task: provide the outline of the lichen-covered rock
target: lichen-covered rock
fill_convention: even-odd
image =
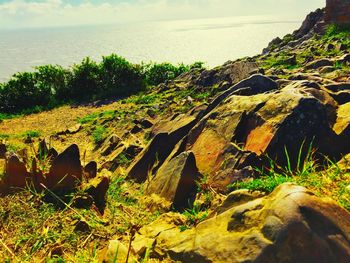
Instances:
[[[334,202],[327,199],[320,199],[304,188],[290,184],[284,184],[275,189],[270,195],[261,198],[247,197],[246,202],[240,202],[234,199],[232,201],[232,207],[228,206],[217,214],[206,220],[193,229],[182,232],[177,227],[161,229],[155,234],[149,231],[139,230],[144,239],[148,238],[154,245],[153,249],[158,256],[169,257],[174,261],[187,262],[231,262],[278,263],[282,262],[289,263],[299,262],[316,263],[345,263],[350,261],[350,214]]]

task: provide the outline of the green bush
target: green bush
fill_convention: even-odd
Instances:
[[[177,67],[169,63],[138,65],[131,63],[116,54],[103,57],[101,63],[97,63],[88,57],[83,60],[80,64],[75,64],[71,67],[67,69],[57,65],[48,65],[36,67],[34,72],[15,73],[7,83],[0,84],[0,111],[3,119],[12,114],[24,114],[37,112],[57,106],[65,103],[89,101],[97,99],[105,99],[111,97],[119,97],[128,96],[144,90],[147,85],[156,85],[162,82],[175,78],[181,74],[189,71],[194,68],[203,68],[203,63],[197,62],[191,65],[179,64]]]
[[[113,96],[128,95],[143,90],[145,87],[145,83],[142,72],[142,68],[140,66],[132,64],[123,58],[113,53],[112,55],[104,57],[101,64],[101,76],[103,92],[104,96]]]
[[[152,85],[158,85],[158,84],[166,82],[167,80],[171,80],[174,79],[180,75],[191,70],[196,68],[199,69],[203,68],[203,63],[201,62],[195,62],[194,64],[190,65],[185,65],[182,63],[177,66],[175,66],[169,63],[153,63],[147,64],[143,66],[144,68],[145,77],[147,84]]]

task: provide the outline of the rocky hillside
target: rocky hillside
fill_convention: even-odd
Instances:
[[[65,107],[16,119],[4,120],[0,125],[1,134],[0,157],[4,167],[0,188],[0,257],[7,262],[302,262],[350,262],[350,254],[350,86],[350,27],[324,23],[324,10],[319,9],[308,16],[300,29],[282,39],[274,39],[260,56],[228,62],[214,69],[195,69],[145,92],[105,105],[98,103],[73,107]]]

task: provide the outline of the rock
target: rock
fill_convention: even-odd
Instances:
[[[323,67],[318,71],[322,74],[326,74],[334,71],[335,70],[334,67],[330,66],[326,66],[324,67]]]
[[[343,156],[341,160],[336,164],[342,171],[346,171],[346,172],[350,171],[350,154],[346,154],[348,155]]]
[[[79,195],[75,196],[72,202],[72,204],[74,207],[88,209],[92,206],[93,202],[94,202],[93,197],[87,194],[81,194],[83,195]]]
[[[47,158],[51,160],[55,159],[58,155],[58,153],[54,148],[50,148],[48,151],[47,156]]]
[[[214,85],[223,82],[227,82],[231,83],[231,85],[240,81],[245,78],[249,77],[251,72],[259,68],[257,63],[253,62],[245,61],[238,61],[234,62],[228,62],[220,67],[210,70],[205,70],[201,72],[199,76],[194,82],[195,85],[205,86],[205,87]]]
[[[350,136],[350,103],[345,103],[347,104],[340,105],[337,112],[337,118],[336,122],[333,127],[333,130],[339,135],[346,133],[348,133]]]
[[[87,233],[91,231],[91,227],[89,226],[88,222],[87,222],[84,220],[80,220],[75,223],[74,232],[78,232]]]
[[[325,85],[325,88],[331,91],[336,92],[347,90],[350,91],[350,83],[342,82],[344,83],[340,83]]]
[[[135,120],[134,122],[136,125],[140,125],[143,129],[147,129],[152,127],[154,124],[149,120],[144,118],[140,120]]]
[[[123,166],[127,165],[131,164],[130,163],[143,149],[141,146],[137,145],[132,145],[134,144],[128,145],[120,144],[118,148],[114,151],[109,160],[105,162],[102,166],[103,169],[106,169],[112,172],[114,172],[119,166],[123,165]]]
[[[74,134],[75,134],[79,132],[82,128],[82,125],[81,124],[77,124],[67,129],[63,130],[60,131],[55,134],[59,136],[61,135]]]
[[[185,225],[186,221],[186,217],[178,213],[170,212],[161,215],[152,223],[143,227],[136,233],[134,241],[132,243],[132,247],[136,254],[142,257],[145,253],[147,249],[151,248],[151,256],[165,256],[164,252],[159,250],[155,247],[156,243],[156,239],[158,235],[164,231],[174,229],[178,229],[180,225]]]
[[[99,258],[99,262],[104,263],[115,263],[136,262],[136,260],[131,251],[128,261],[127,260],[128,251],[128,247],[121,243],[120,241],[116,240],[111,240],[108,245],[108,247],[101,252],[100,253]]]
[[[345,64],[350,63],[350,54],[346,54],[344,55],[337,60],[338,64],[339,63]]]
[[[211,103],[208,107],[205,113],[206,114],[208,113],[216,107],[227,98],[233,94],[245,96],[250,96],[270,91],[278,89],[278,84],[271,79],[265,76],[257,74],[243,80],[232,87],[226,91],[218,95]]]
[[[66,133],[69,134],[75,134],[79,132],[81,130],[82,126],[80,123],[78,124],[77,124],[67,129]]]
[[[103,214],[106,204],[106,194],[108,190],[110,181],[108,176],[103,174],[96,177],[89,181],[88,185],[84,186],[84,192],[85,192],[92,196],[93,199],[96,206],[101,214]]]
[[[19,158],[15,155],[11,155],[13,156],[10,156],[6,163],[5,172],[3,179],[3,183],[5,187],[3,190],[3,193],[16,190],[11,188],[18,188],[25,189],[25,188],[33,183],[33,178],[29,172],[27,170],[25,163],[21,162]]]
[[[144,182],[147,178],[150,171],[153,173],[160,167],[169,155],[173,150],[175,146],[189,131],[196,123],[196,117],[189,115],[178,115],[169,120],[161,122],[157,124],[153,128],[152,132],[155,136],[147,147],[141,152],[139,156],[128,169],[128,174],[127,178],[134,180],[137,182]]]
[[[285,153],[283,149],[287,147],[290,157],[297,156],[302,143],[309,145],[314,138],[314,146],[319,147],[320,151],[327,151],[333,148],[328,140],[327,144],[324,138],[333,139],[335,135],[328,125],[335,122],[336,116],[336,102],[324,91],[309,87],[309,82],[295,82],[278,91],[269,93],[253,95],[248,97],[232,95],[202,119],[189,133],[186,145],[185,151],[191,150],[195,156],[200,173],[211,176],[223,168],[222,164],[230,158],[237,154],[238,150],[232,144],[243,145],[244,151],[255,153],[258,157],[267,154],[272,158],[282,164],[285,162]],[[334,150],[339,150],[338,145],[334,145]],[[244,161],[245,166],[253,165]],[[242,165],[234,169],[243,169]],[[245,160],[250,155],[247,155],[241,162]],[[251,160],[256,162],[256,157]]]
[[[142,127],[141,127],[138,125],[134,125],[132,129],[130,131],[131,134],[135,134],[141,132],[142,131]]]
[[[341,105],[350,102],[350,90],[348,91],[331,92],[329,92],[329,93],[336,102]]]
[[[222,209],[221,213],[217,214],[202,222],[196,228],[180,232],[179,228],[169,226],[154,232],[144,230],[139,232],[144,239],[148,238],[155,241],[153,251],[164,258],[169,257],[171,261],[190,262],[238,262],[275,263],[283,262],[290,263],[298,262],[337,263],[350,262],[350,214],[334,202],[328,199],[320,199],[304,188],[290,184],[285,184],[278,187],[268,196],[256,199],[248,196],[245,203],[232,199],[232,207],[226,202],[227,210]],[[162,222],[157,221],[149,225],[155,227]]]
[[[173,206],[176,210],[181,211],[185,208],[189,207],[194,201],[196,193],[196,183],[199,179],[199,175],[194,155],[190,152],[184,152],[168,161],[160,168],[155,176],[151,181],[147,188],[147,194],[156,194],[171,202]]]
[[[5,159],[6,157],[7,149],[6,144],[2,143],[0,143],[0,159]]]
[[[52,161],[52,165],[49,172],[47,176],[46,185],[49,189],[53,189],[72,190],[76,188],[81,182],[82,178],[82,168],[81,166],[79,149],[77,145],[73,144],[73,145],[69,146],[65,151],[60,154]]]
[[[96,177],[97,175],[97,163],[94,161],[92,161],[88,163],[84,168],[84,174],[87,179],[91,179]]]
[[[106,140],[101,148],[101,155],[104,156],[108,156],[110,154],[118,147],[122,140],[117,136],[117,135],[113,134]]]
[[[306,70],[313,69],[318,69],[322,67],[328,66],[332,66],[332,67],[334,66],[334,62],[329,59],[325,58],[321,58],[323,59],[320,59],[313,61],[309,63],[304,67]]]
[[[326,10],[325,21],[328,23],[346,24],[350,24],[350,11],[349,13],[350,5],[350,1],[348,0],[327,0],[326,3]]]

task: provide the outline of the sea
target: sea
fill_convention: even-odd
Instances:
[[[15,72],[32,71],[35,66],[50,64],[57,64],[66,67],[79,62],[87,56],[99,62],[103,56],[115,53],[134,63],[151,62],[192,63],[198,61],[204,62],[207,67],[214,67],[222,64],[227,61],[247,56],[252,56],[260,53],[274,37],[282,37],[300,27],[302,20],[283,17],[269,16],[245,16],[243,17],[233,17],[187,20],[165,21],[155,21],[124,24],[78,26],[55,28],[0,29],[0,82],[6,82]]]

